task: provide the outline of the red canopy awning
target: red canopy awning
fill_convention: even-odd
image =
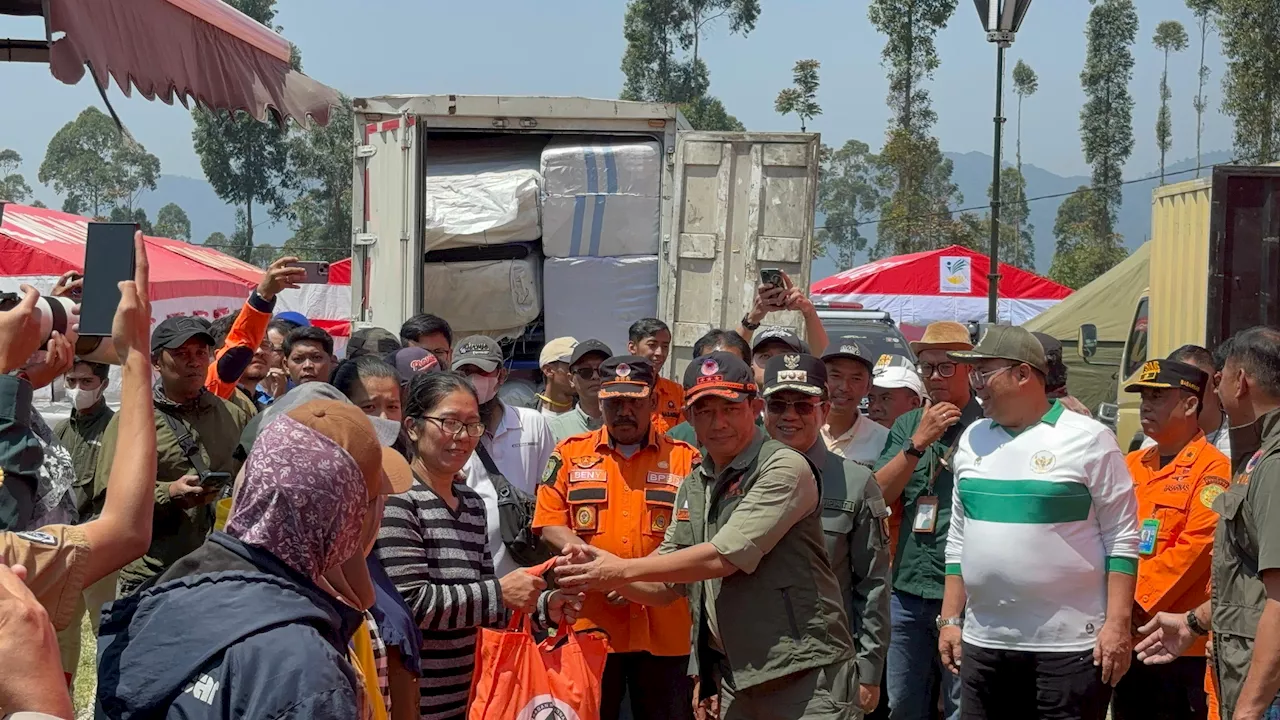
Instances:
[[[38,2],[51,38],[62,33],[47,49],[52,75],[67,84],[78,84],[88,67],[99,87],[105,90],[111,77],[127,96],[134,87],[145,97],[172,104],[175,98],[188,107],[190,98],[211,109],[248,112],[259,120],[281,122],[290,117],[303,124],[308,117],[327,125],[330,108],[340,102],[338,92],[292,69],[289,41],[219,0],[0,0],[0,14],[31,14]],[[38,59],[28,47],[26,53],[11,59]]]

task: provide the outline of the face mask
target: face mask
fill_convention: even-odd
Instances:
[[[89,409],[97,402],[101,395],[102,389],[88,390],[77,388],[75,389],[67,389],[67,393],[70,400],[76,409],[81,411]]]
[[[470,378],[476,390],[479,404],[483,405],[493,399],[497,392],[499,381],[498,376],[483,376],[475,375]]]

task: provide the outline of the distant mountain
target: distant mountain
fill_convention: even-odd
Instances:
[[[206,181],[177,175],[160,175],[155,191],[147,191],[139,198],[139,203],[153,223],[161,207],[171,202],[178,204],[187,214],[192,226],[192,242],[201,243],[213,232],[221,232],[230,237],[235,229],[235,208],[220,200]],[[260,218],[255,230],[255,244],[281,245],[291,236],[288,227],[282,223],[261,223]],[[266,216],[263,212],[254,214],[258,218]]]
[[[1158,172],[1135,176],[1149,178],[1123,186],[1122,199],[1116,230],[1123,235],[1125,246],[1132,251],[1149,238],[1151,211],[1151,193],[1159,185]],[[959,188],[964,200],[961,207],[987,206],[992,173],[992,156],[979,152],[945,153],[953,162],[952,178]],[[1055,242],[1052,232],[1058,209],[1065,197],[1056,197],[1030,202],[1030,220],[1035,229],[1036,268],[1041,274],[1047,273],[1053,258]],[[1027,179],[1027,198],[1068,193],[1091,183],[1088,176],[1060,176],[1031,164],[1024,163],[1023,172]],[[1192,158],[1166,166],[1166,182],[1178,182],[1195,178],[1196,161]],[[840,270],[828,257],[814,260],[811,276],[815,278],[826,277]],[[1225,150],[1205,153],[1201,164],[1206,166],[1231,161],[1233,155]],[[874,224],[863,229],[874,243]],[[988,212],[985,208],[974,212],[981,214]]]

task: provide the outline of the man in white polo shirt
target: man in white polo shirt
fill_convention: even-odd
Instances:
[[[939,644],[943,663],[961,676],[961,718],[1066,718],[1105,720],[1112,688],[1129,668],[1131,649],[1131,614],[1138,555],[1137,503],[1131,478],[1113,434],[1100,423],[1065,409],[1045,395],[1048,366],[1041,343],[1020,327],[992,326],[974,350],[948,353],[952,360],[972,364],[970,383],[983,402],[987,418],[974,423],[962,435],[952,461],[955,478]]]
[[[889,431],[887,427],[878,424],[862,414],[860,405],[870,390],[874,365],[858,343],[858,338],[846,336],[838,339],[822,357],[827,373],[827,389],[829,394],[830,410],[822,430],[822,436],[828,449],[840,457],[868,467],[872,466],[882,453]]]

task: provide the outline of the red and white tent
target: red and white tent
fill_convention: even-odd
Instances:
[[[937,321],[949,320],[962,322],[987,321],[989,257],[958,245],[947,248],[892,257],[862,265],[813,283],[810,290],[813,300],[834,303],[859,303],[867,309],[886,311],[899,323],[920,326]],[[1072,290],[1028,271],[1001,262],[997,320],[1014,324],[1022,324],[1053,306],[1071,294]]]

